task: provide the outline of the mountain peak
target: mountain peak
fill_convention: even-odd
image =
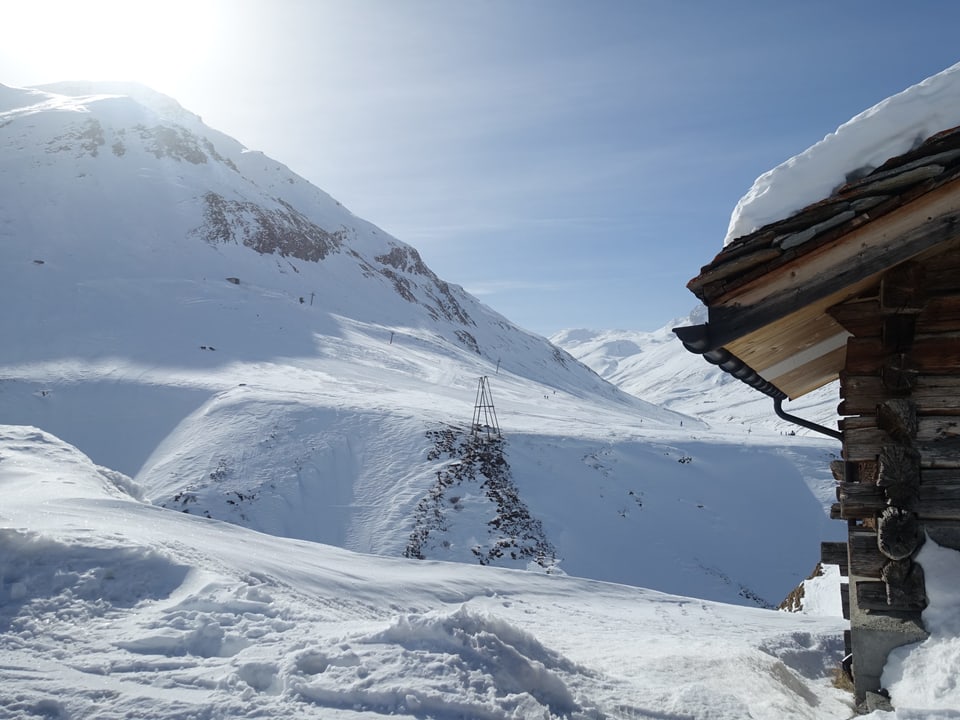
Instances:
[[[56,95],[80,99],[91,99],[109,96],[130,98],[138,104],[151,110],[164,119],[180,122],[200,121],[200,116],[186,110],[173,98],[139,82],[131,81],[62,81],[34,86],[33,89]]]

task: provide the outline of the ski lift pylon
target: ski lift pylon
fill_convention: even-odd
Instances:
[[[484,433],[488,439],[501,437],[501,434],[487,376],[481,376],[479,379],[471,429],[471,434],[475,436]]]

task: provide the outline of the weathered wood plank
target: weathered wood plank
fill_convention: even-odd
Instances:
[[[928,484],[921,483],[919,499],[915,502],[913,509],[923,521],[939,520],[954,520],[960,523],[960,484],[955,483],[945,484],[932,482]]]
[[[843,458],[850,462],[876,460],[883,444],[891,440],[887,434],[875,427],[852,427],[846,424],[846,421],[841,421],[841,430],[843,437]]]
[[[878,335],[877,337],[853,337],[848,340],[847,347],[846,364],[844,370],[847,374],[860,375],[879,375],[880,369],[887,361],[889,353]]]
[[[930,334],[956,331],[960,326],[960,295],[949,295],[941,297],[934,297],[929,300],[923,312],[917,317],[916,332],[920,334]],[[960,278],[954,281],[960,284]]]
[[[848,552],[847,543],[839,542],[821,542],[821,563],[839,566],[841,576],[848,576]]]
[[[918,415],[960,415],[960,376],[945,376],[919,375],[909,397],[914,404]],[[840,373],[840,397],[843,399],[838,410],[840,415],[876,415],[878,405],[896,397],[884,385],[878,374],[870,376]]]
[[[885,273],[880,283],[880,289],[879,296],[881,313],[903,313],[918,314],[925,308],[926,300],[924,280],[925,276],[925,264],[914,261],[904,263]]]
[[[826,310],[827,314],[855,337],[879,337],[881,332],[880,299],[875,297],[855,298],[831,307]]]
[[[877,536],[874,532],[862,530],[853,530],[849,533],[850,559],[849,569],[850,575],[875,579],[879,579],[884,566],[889,560],[880,553],[877,542]]]
[[[931,488],[941,488],[945,491],[955,487],[960,489],[960,469],[956,468],[930,468],[921,470],[921,485],[924,489]]]
[[[913,400],[901,398],[883,400],[877,407],[878,426],[900,442],[908,443],[917,436],[918,430],[917,406]]]
[[[960,251],[955,248],[950,248],[929,258],[925,264],[924,277],[924,283],[927,294],[932,297],[939,294],[954,294],[960,291]]]
[[[946,443],[950,441],[960,440],[960,418],[952,416],[944,416],[931,415],[918,418],[914,445],[919,448],[921,444]],[[882,428],[878,417],[867,415],[841,418],[838,424],[842,432],[865,430],[872,430],[884,437],[886,443],[895,443],[894,439],[886,430]]]
[[[931,444],[941,443],[945,444],[960,440],[960,418],[952,417],[929,416],[919,421],[916,442]]]
[[[923,522],[936,521],[952,521],[960,523],[960,502],[955,491],[948,497],[939,498],[929,497],[915,505],[914,510]]]
[[[876,459],[884,445],[892,443],[889,434],[876,427],[867,427],[846,425],[847,421],[860,418],[847,418],[843,423],[843,446],[844,458],[849,461],[863,461]],[[960,438],[949,435],[940,435],[936,440],[918,438],[914,448],[921,454],[921,468],[960,468]],[[921,420],[921,435],[923,425]]]
[[[927,607],[927,599],[925,593],[921,596],[903,597],[895,597],[896,603],[888,602],[887,584],[881,581],[877,582],[871,581],[856,582],[857,603],[861,609],[869,611],[894,612],[919,612]]]
[[[869,415],[862,415],[850,417],[842,418],[838,424],[841,431],[863,429],[878,429],[876,417]]]
[[[880,298],[876,297],[855,298],[826,309],[827,314],[854,336],[860,338],[881,337],[884,316]],[[960,326],[960,293],[940,296],[934,295],[928,298],[924,307],[918,311],[915,321],[915,333],[920,334],[932,334],[956,331]],[[936,293],[936,288],[926,287],[927,293]],[[960,286],[960,279],[956,279],[954,283]],[[960,277],[960,270],[956,271]]]
[[[850,602],[849,583],[842,583],[840,587],[842,613],[843,619],[850,620]]]
[[[878,516],[887,506],[887,501],[882,489],[875,484],[842,482],[838,486],[838,498],[840,502],[842,519],[861,519]]]
[[[880,338],[863,338],[853,337],[848,340],[846,348],[846,372],[855,375],[877,375],[885,367],[913,370],[920,374],[943,375],[960,375],[960,332],[914,336],[908,358],[889,349]]]
[[[923,470],[917,497],[911,508],[922,521],[939,520],[955,520],[960,522],[960,482],[957,477],[960,472],[960,468],[951,470]],[[839,511],[840,519],[855,520],[877,517],[888,507],[888,500],[882,489],[873,484],[859,483],[840,483],[838,487]],[[931,475],[931,473],[943,473],[940,475]]]

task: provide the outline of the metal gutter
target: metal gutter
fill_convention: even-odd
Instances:
[[[774,385],[760,376],[756,371],[724,348],[711,348],[711,344],[707,325],[691,326],[674,328],[673,332],[679,337],[688,351],[700,355],[709,362],[720,367],[724,371],[753,388],[773,398],[782,400],[788,398],[785,393]]]
[[[708,324],[674,328],[673,331],[683,343],[686,349],[692,353],[701,355],[704,359],[756,390],[774,399],[774,410],[778,417],[800,426],[842,441],[842,433],[838,431],[788,413],[783,409],[782,402],[789,397],[772,383],[764,379],[748,365],[724,348],[712,348]]]

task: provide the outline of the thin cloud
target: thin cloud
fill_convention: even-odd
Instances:
[[[572,290],[575,286],[573,283],[527,279],[516,279],[514,280],[503,280],[472,282],[463,288],[468,292],[478,297],[498,295],[507,292],[551,292]]]

